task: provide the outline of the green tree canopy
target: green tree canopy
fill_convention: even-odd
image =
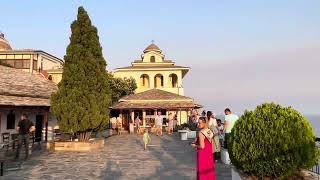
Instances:
[[[294,175],[303,169],[307,169],[314,166],[319,156],[319,151],[315,144],[315,137],[311,126],[308,120],[297,111],[290,107],[283,107],[274,103],[265,103],[256,107],[256,109],[252,111],[246,111],[235,124],[230,137],[230,144],[228,144],[228,150],[232,163],[236,168],[249,175],[258,177],[262,179],[267,176],[270,179],[284,179]]]
[[[79,7],[77,18],[71,25],[71,32],[70,43],[67,48],[64,58],[65,61],[63,71],[62,79],[59,85],[59,90],[51,97],[51,111],[58,120],[59,127],[62,132],[75,133],[79,134],[79,141],[88,141],[93,130],[99,130],[107,125],[109,118],[109,108],[111,101],[111,93],[106,75],[106,62],[102,54],[102,49],[97,32],[97,28],[93,26],[87,13],[83,7]]]
[[[107,76],[108,82],[112,91],[112,102],[114,103],[118,101],[121,97],[127,95],[134,94],[134,92],[137,87],[135,80],[132,77],[128,79],[117,78],[112,75],[111,73],[107,73]]]

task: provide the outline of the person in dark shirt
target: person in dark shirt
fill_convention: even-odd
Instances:
[[[34,123],[30,120],[29,120],[27,115],[26,114],[22,114],[21,116],[21,120],[20,120],[16,129],[19,134],[18,139],[18,147],[16,153],[16,159],[19,159],[19,157],[21,149],[22,144],[24,143],[25,147],[25,151],[26,155],[25,156],[25,160],[28,159],[29,151],[29,140],[30,136],[29,134],[35,130],[35,128]]]

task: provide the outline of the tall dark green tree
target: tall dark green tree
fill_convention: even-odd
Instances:
[[[111,101],[111,93],[106,75],[106,62],[102,54],[102,49],[97,32],[97,28],[93,26],[87,13],[83,7],[79,7],[77,18],[71,25],[71,32],[70,43],[67,48],[64,58],[65,61],[63,71],[62,79],[59,85],[59,90],[51,97],[51,111],[58,120],[59,127],[62,132],[75,133],[78,135],[79,141],[88,141],[92,131],[100,130],[107,125],[109,118],[109,109]]]

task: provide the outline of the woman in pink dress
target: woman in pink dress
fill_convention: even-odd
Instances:
[[[196,142],[193,146],[197,147],[197,179],[200,180],[215,180],[214,165],[212,150],[212,140],[213,134],[209,128],[208,130],[208,127],[207,122],[205,117],[200,117],[198,122],[198,126],[201,130],[198,134],[198,136]]]

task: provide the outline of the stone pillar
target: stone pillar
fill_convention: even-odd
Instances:
[[[32,75],[33,71],[33,54],[30,54],[30,67],[29,71]]]
[[[146,125],[146,110],[143,109],[142,111],[142,115],[143,127],[147,126]]]
[[[42,55],[40,54],[38,54],[37,61],[37,70],[38,70],[42,71],[41,67],[42,61]]]
[[[134,121],[135,116],[134,118],[134,112],[135,111],[131,110],[131,119],[133,123]]]
[[[45,142],[49,141],[48,140],[48,111],[46,111],[44,115],[45,125]]]
[[[150,85],[149,87],[152,89],[155,88],[154,85],[154,75],[152,74],[147,74],[149,75]]]

